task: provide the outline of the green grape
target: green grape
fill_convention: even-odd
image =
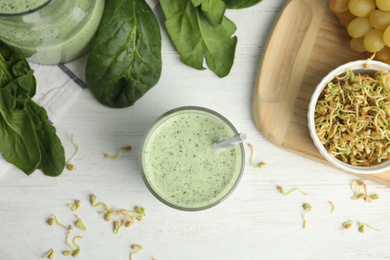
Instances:
[[[350,22],[347,28],[349,35],[354,38],[358,38],[363,37],[366,33],[372,29],[372,27],[367,17],[357,17]]]
[[[347,25],[355,18],[357,17],[355,16],[349,11],[346,12],[344,12],[340,14],[339,19],[341,24],[345,26],[349,26]]]
[[[340,13],[348,11],[348,1],[350,0],[331,0],[329,6],[329,7],[332,11],[336,13]]]
[[[386,46],[384,48],[376,53],[375,58],[377,60],[384,61],[389,59],[390,57],[390,47]]]
[[[364,46],[364,37],[360,37],[362,38],[352,38],[350,42],[350,48],[354,51],[359,52],[361,53],[366,51],[365,47]]]
[[[383,36],[383,40],[386,45],[390,47],[390,26],[388,26],[385,30]]]
[[[381,50],[385,45],[385,43],[383,39],[384,31],[382,30],[375,29],[371,29],[364,37],[364,46],[367,51],[372,52],[377,52]]]
[[[386,12],[381,10],[376,10],[372,12],[371,12],[369,16],[369,20],[372,26],[377,29],[381,30],[385,30],[390,24],[390,12]],[[390,0],[389,1],[390,3]]]
[[[383,11],[390,11],[390,1],[388,0],[376,0],[376,4],[379,9]]]
[[[375,10],[376,8],[375,0],[350,0],[348,4],[349,9],[352,14],[358,17],[364,17],[368,16],[371,12]]]

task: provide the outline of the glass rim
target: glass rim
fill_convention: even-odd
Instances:
[[[225,123],[230,129],[233,133],[237,134],[238,132],[234,126],[227,118],[215,111],[204,107],[194,106],[185,106],[181,107],[175,108],[164,113],[156,119],[150,128],[146,132],[143,138],[140,146],[139,155],[139,169],[140,169],[142,178],[146,186],[153,196],[159,200],[159,201],[168,206],[175,209],[185,211],[199,211],[211,208],[219,204],[231,195],[235,189],[238,185],[243,175],[245,168],[245,151],[243,143],[238,144],[237,150],[239,151],[237,159],[242,165],[236,167],[236,171],[234,175],[231,183],[225,188],[229,189],[221,193],[221,197],[217,196],[213,202],[205,205],[201,205],[192,207],[188,207],[178,204],[173,203],[169,201],[162,196],[153,188],[148,179],[144,168],[143,153],[146,143],[147,145],[148,138],[154,131],[161,121],[167,117],[175,113],[182,111],[199,111],[207,113],[219,119]]]
[[[47,0],[45,3],[32,9],[28,10],[24,12],[14,13],[4,13],[0,12],[0,18],[5,17],[15,17],[22,16],[33,13],[40,10],[45,7],[53,1],[54,0]]]

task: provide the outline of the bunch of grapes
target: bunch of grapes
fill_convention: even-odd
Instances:
[[[350,44],[351,49],[358,52],[368,52],[370,55],[375,53],[375,59],[383,61],[390,64],[390,0],[331,0],[329,7],[339,17],[340,21],[347,29],[348,33],[352,38]]]

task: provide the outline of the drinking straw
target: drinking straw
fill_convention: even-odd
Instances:
[[[218,142],[213,144],[212,147],[212,148],[214,151],[218,151],[222,149],[224,149],[233,145],[239,144],[240,143],[246,140],[247,136],[245,133],[240,133],[233,136]]]

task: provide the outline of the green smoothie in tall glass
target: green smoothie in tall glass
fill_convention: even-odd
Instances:
[[[25,0],[21,1],[7,0],[3,0],[0,4],[0,40],[20,51],[32,62],[43,64],[56,64],[68,62],[82,55],[87,51],[96,31],[101,19],[104,8],[104,0]]]

